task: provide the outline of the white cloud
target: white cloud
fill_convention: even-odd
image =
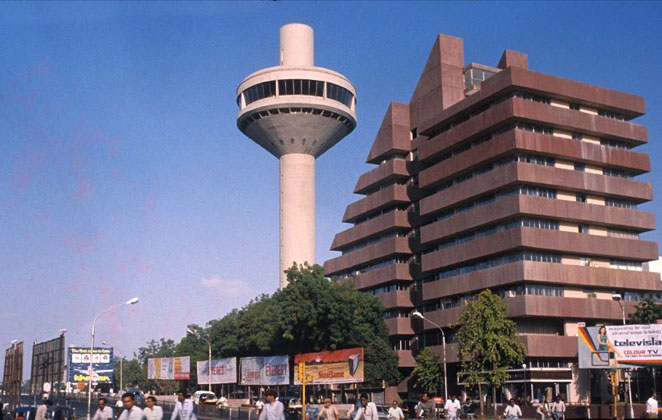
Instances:
[[[212,276],[206,276],[201,279],[200,284],[203,287],[219,294],[219,297],[241,297],[248,298],[252,297],[256,292],[246,281],[240,280],[230,280],[222,279],[217,274]]]

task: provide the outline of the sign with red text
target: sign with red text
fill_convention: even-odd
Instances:
[[[240,384],[245,385],[290,385],[289,358],[288,356],[269,356],[267,357],[246,357],[240,359]]]
[[[312,377],[312,381],[307,381],[307,384],[331,384],[360,383],[364,381],[364,355],[363,348],[353,348],[349,349],[295,355],[294,364],[305,363],[305,373],[307,377]],[[294,385],[301,385],[299,379],[295,377]]]
[[[190,380],[190,359],[189,355],[184,357],[152,358],[148,358],[148,379],[175,380]]]
[[[209,369],[208,370],[209,361],[197,361],[197,369],[198,385],[210,384],[223,384],[236,383],[237,379],[237,373],[236,358],[224,358],[222,359],[211,359],[211,381],[208,379]]]
[[[653,366],[662,364],[662,324],[636,324],[634,325],[592,326],[578,328],[578,355],[579,367],[583,369],[599,369],[632,368],[642,366]]]

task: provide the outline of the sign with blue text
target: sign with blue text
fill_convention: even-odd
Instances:
[[[245,357],[240,359],[240,363],[241,367],[240,384],[245,385],[289,385],[289,356],[271,356],[269,357]]]

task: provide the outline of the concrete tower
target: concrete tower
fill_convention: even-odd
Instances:
[[[336,72],[314,65],[314,52],[313,29],[308,25],[293,23],[280,27],[279,65],[254,72],[241,82],[237,89],[237,103],[240,109],[237,119],[237,127],[246,135],[280,160],[280,288],[288,284],[284,272],[293,262],[315,264],[315,159],[351,132],[356,127],[356,90],[347,78]]]

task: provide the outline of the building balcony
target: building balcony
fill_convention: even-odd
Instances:
[[[366,190],[385,182],[398,178],[407,178],[410,176],[407,168],[407,161],[404,159],[396,158],[383,163],[370,171],[360,176],[353,193],[360,194],[364,194]]]
[[[341,248],[352,244],[374,235],[400,228],[405,229],[411,228],[407,212],[403,210],[394,210],[369,220],[365,221],[335,235],[331,248],[331,250],[338,250]]]
[[[348,206],[343,217],[343,222],[348,223],[353,223],[356,219],[369,213],[394,204],[403,203],[410,203],[410,199],[408,194],[407,185],[395,184],[378,191],[363,198],[353,203]]]
[[[492,289],[517,283],[526,282],[552,285],[569,286],[575,286],[592,289],[658,291],[662,290],[659,273],[640,271],[634,271],[586,266],[561,264],[527,261],[520,261],[501,266],[435,281],[423,283],[422,288],[422,296],[426,301],[461,294],[467,294],[486,289]]]
[[[324,263],[325,272],[329,274],[340,272],[384,259],[389,256],[394,256],[400,254],[411,254],[411,250],[409,246],[409,239],[405,237],[394,237],[382,241],[332,259],[328,260]]]

